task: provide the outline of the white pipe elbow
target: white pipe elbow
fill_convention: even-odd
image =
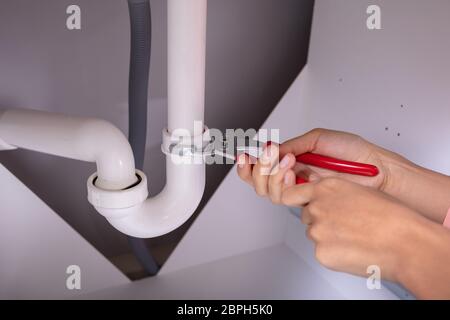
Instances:
[[[21,148],[73,159],[96,163],[98,173],[97,186],[109,190],[121,190],[133,184],[137,181],[132,150],[126,138],[120,130],[110,123],[101,119],[76,117],[33,110],[19,109],[11,109],[0,112],[0,139],[10,145]]]
[[[167,233],[181,226],[195,211],[203,195],[205,184],[205,161],[194,162],[191,155],[167,155],[166,168],[167,174],[166,185],[162,192],[153,198],[148,198],[147,179],[144,173],[135,169],[133,153],[128,141],[119,129],[108,122],[100,119],[74,117],[38,111],[13,109],[0,112],[0,139],[3,150],[17,147],[73,159],[93,162],[97,163],[97,172],[88,179],[88,200],[116,229],[128,235],[143,238],[156,237]],[[171,136],[165,130],[164,141],[164,149],[168,150]],[[200,142],[204,141],[203,137],[207,132],[199,133]]]
[[[161,193],[151,198],[146,198],[147,192],[147,183],[145,175],[139,171],[140,182],[133,187],[115,195],[116,204],[107,200],[111,194],[97,190],[92,190],[96,187],[92,182],[92,178],[88,181],[89,199],[99,213],[103,215],[116,229],[128,235],[139,238],[148,238],[157,237],[168,233],[178,228],[190,218],[198,206],[203,196],[205,185],[205,164],[173,164],[167,156],[167,183]],[[107,201],[102,203],[102,199]]]
[[[182,225],[192,216],[202,199],[205,187],[205,162],[202,154],[178,153],[181,149],[169,150],[173,142],[171,134],[164,130],[162,148],[166,154],[166,186],[156,197],[148,198],[147,179],[144,173],[137,169],[138,183],[124,190],[112,191],[101,189],[96,184],[96,174],[92,175],[87,182],[88,192],[88,200],[96,209],[101,214],[118,230],[128,235],[139,238],[149,238],[161,236],[174,230]],[[209,132],[206,130],[191,137],[196,147],[200,149],[203,144],[209,141]],[[183,150],[191,150],[190,146]]]
[[[83,152],[95,162],[97,166],[97,176],[96,185],[101,188],[108,190],[122,190],[136,183],[138,179],[136,175],[134,158],[131,146],[126,138],[120,130],[109,122],[99,119],[88,119],[80,128],[77,133],[77,148]]]

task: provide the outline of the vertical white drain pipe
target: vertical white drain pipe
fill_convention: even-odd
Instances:
[[[168,129],[171,134],[175,130],[183,128],[194,134],[194,121],[199,121],[203,122],[204,118],[205,76],[205,60],[207,4],[207,0],[168,0]]]
[[[163,148],[167,150],[167,146],[171,143],[171,136],[176,133],[185,136],[189,134],[190,142],[203,137],[205,86],[206,28],[207,12],[207,0],[168,0],[168,128],[163,137]],[[99,212],[104,215],[115,228],[131,236],[144,238],[155,237],[169,232],[177,228],[189,219],[197,207],[203,195],[205,184],[205,162],[195,164],[190,156],[182,157],[174,155],[166,155],[166,185],[160,194],[130,208],[118,208],[103,204],[110,201],[96,202],[93,198],[101,198],[105,195],[92,189],[94,185],[88,181],[88,188],[90,188],[90,200]],[[135,195],[144,194],[144,190],[138,191],[142,183],[129,191],[136,190]],[[187,159],[187,163],[182,162]]]

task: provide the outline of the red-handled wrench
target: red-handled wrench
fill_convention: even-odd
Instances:
[[[378,175],[379,171],[377,167],[373,165],[343,160],[314,153],[305,153],[296,156],[297,162],[334,171],[344,173],[363,176],[373,177]],[[235,149],[238,153],[243,152],[258,159],[263,152],[263,147],[253,147],[239,146]],[[216,150],[216,154],[227,157],[235,160],[236,156],[232,154],[228,154],[220,150]],[[300,177],[296,177],[296,184],[303,184],[309,181]],[[266,147],[272,143],[270,141],[266,143]]]
[[[379,171],[377,167],[373,165],[349,161],[334,158],[317,154],[311,153],[305,153],[297,156],[296,157],[297,162],[330,170],[343,173],[365,176],[372,177],[378,175]],[[297,176],[296,180],[296,184],[303,184],[309,181],[305,179]]]

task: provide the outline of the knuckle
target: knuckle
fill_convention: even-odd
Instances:
[[[301,213],[300,218],[302,224],[306,225],[310,224],[311,220],[311,216],[309,210],[306,208],[304,208]]]
[[[283,205],[289,206],[293,205],[293,201],[291,196],[286,192],[283,192],[281,195],[280,200]]]
[[[275,196],[271,196],[270,199],[272,203],[277,205],[281,204],[281,202],[280,198]]]
[[[322,201],[313,201],[308,205],[309,209],[309,212],[314,221],[321,221],[323,216],[327,215],[326,214],[327,209],[323,207]]]
[[[304,213],[302,213],[302,215],[300,217],[300,221],[303,225],[307,225],[307,220],[308,222],[307,218],[306,218]],[[307,233],[309,229],[307,229],[306,231]],[[308,233],[307,234],[308,236]]]
[[[315,257],[318,262],[324,266],[329,267],[333,266],[332,265],[332,257],[329,251],[324,245],[318,244],[315,249]]]
[[[316,225],[312,225],[308,230],[308,237],[315,242],[319,242],[322,237],[321,236],[321,232],[320,228]]]
[[[240,168],[238,166],[238,168],[237,172],[239,177],[242,179],[246,178],[247,176],[246,172]]]
[[[309,227],[307,228],[305,233],[307,238],[313,241],[314,241],[311,236],[311,227]]]
[[[322,180],[319,183],[319,188],[322,190],[334,190],[338,189],[342,181],[337,178],[327,178]]]
[[[338,271],[340,263],[341,257],[338,256],[338,253],[327,244],[320,243],[316,245],[315,252],[315,257],[318,262],[325,267],[332,270]]]
[[[257,195],[263,197],[267,195],[267,192],[262,188],[257,186],[256,188],[255,186],[255,191]]]
[[[325,132],[327,130],[323,128],[315,128],[310,131],[309,132],[309,133],[314,134],[320,134]]]
[[[319,211],[319,207],[317,203],[317,202],[314,201],[309,204],[308,205],[308,211],[311,215],[315,216],[318,215]]]

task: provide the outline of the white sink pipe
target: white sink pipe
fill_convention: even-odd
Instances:
[[[88,200],[116,229],[128,235],[141,238],[157,237],[176,229],[189,219],[197,207],[203,195],[205,184],[205,162],[197,160],[194,164],[190,155],[166,154],[166,186],[156,197],[148,198],[147,181],[145,174],[135,168],[131,147],[121,131],[108,122],[96,119],[73,117],[28,110],[0,110],[0,149],[8,149],[18,147],[80,160],[96,162],[98,171],[88,179]],[[207,0],[168,0],[168,128],[163,135],[163,150],[168,151],[168,147],[173,141],[173,134],[181,129],[192,141],[197,138],[203,139],[207,132],[196,132],[195,121],[203,127],[205,86],[205,57]]]
[[[0,112],[0,139],[13,146],[63,157],[96,163],[98,179],[95,185],[106,190],[121,190],[133,184],[137,181],[135,173],[134,160],[131,147],[121,131],[108,122],[98,119],[74,117],[58,114],[22,109],[13,109]]]

